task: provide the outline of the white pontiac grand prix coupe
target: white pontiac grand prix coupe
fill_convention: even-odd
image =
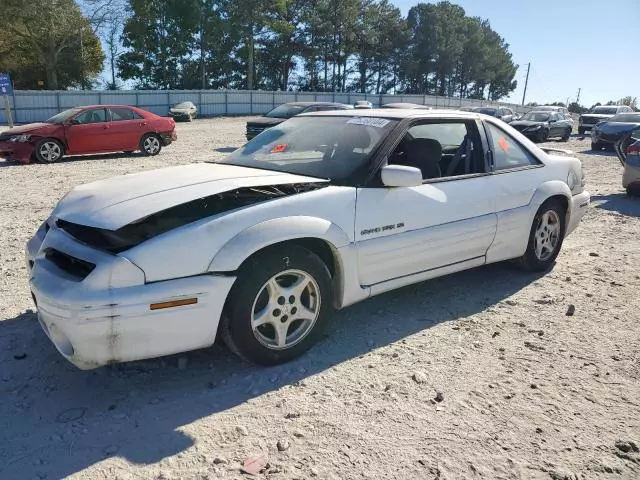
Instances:
[[[82,370],[112,363],[149,358],[211,346],[219,333],[231,349],[245,359],[264,365],[286,362],[310,348],[324,330],[331,311],[402,286],[489,263],[512,259],[533,270],[551,269],[565,237],[577,227],[590,201],[579,159],[550,155],[500,120],[469,112],[376,109],[321,112],[298,116],[268,130],[217,163],[199,163],[122,176],[77,187],[65,196],[26,246],[30,283],[41,326],[63,356]]]

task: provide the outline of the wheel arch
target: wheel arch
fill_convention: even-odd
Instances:
[[[544,183],[539,187],[536,190],[530,203],[533,216],[537,212],[540,207],[546,202],[552,199],[557,199],[562,202],[565,209],[567,224],[570,217],[571,211],[571,199],[572,195],[567,184],[558,180],[552,180]]]
[[[301,246],[315,253],[326,265],[331,275],[334,292],[334,300],[338,309],[342,304],[344,291],[345,273],[344,260],[338,248],[350,245],[349,237],[340,227],[325,219],[302,216],[295,216],[269,220],[252,226],[242,231],[225,243],[215,255],[208,266],[208,272],[235,272],[241,269],[250,260],[266,250],[293,244]]]

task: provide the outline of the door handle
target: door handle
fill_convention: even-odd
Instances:
[[[142,122],[138,125],[142,126],[146,126],[147,124],[147,122]]]

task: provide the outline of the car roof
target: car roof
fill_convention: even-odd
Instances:
[[[303,106],[324,105],[339,105],[341,106],[346,105],[338,102],[330,102],[314,101],[310,101],[312,102],[306,101],[308,102],[288,102],[282,105],[290,105]]]
[[[141,109],[140,107],[136,107],[131,105],[124,105],[120,104],[120,105],[115,104],[111,105],[105,104],[107,105],[83,105],[71,107],[70,107],[65,110],[74,109],[79,109],[100,108],[124,108]]]
[[[487,117],[477,113],[450,109],[431,110],[410,108],[408,109],[378,108],[373,109],[351,110],[341,110],[305,113],[298,116],[329,116],[362,117],[379,117],[393,119],[400,119],[417,117],[424,118],[432,118],[453,117],[457,118],[474,119]]]

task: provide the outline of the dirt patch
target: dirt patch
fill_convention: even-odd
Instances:
[[[359,304],[336,314],[327,338],[301,359],[278,367],[260,368],[244,364],[219,346],[189,354],[83,372],[64,361],[43,334],[32,310],[24,263],[24,244],[58,201],[72,186],[115,175],[215,158],[244,143],[244,118],[198,120],[178,125],[179,140],[156,157],[120,156],[74,158],[56,165],[0,166],[0,478],[147,479],[247,478],[242,472],[258,470],[261,478],[381,479],[402,478],[437,479],[640,478],[640,458],[636,447],[640,442],[640,199],[626,198],[620,184],[621,168],[613,153],[589,153],[589,139],[549,143],[576,151],[584,164],[593,202],[580,228],[567,239],[553,271],[543,277],[524,273],[505,264],[493,265],[408,287]]]

